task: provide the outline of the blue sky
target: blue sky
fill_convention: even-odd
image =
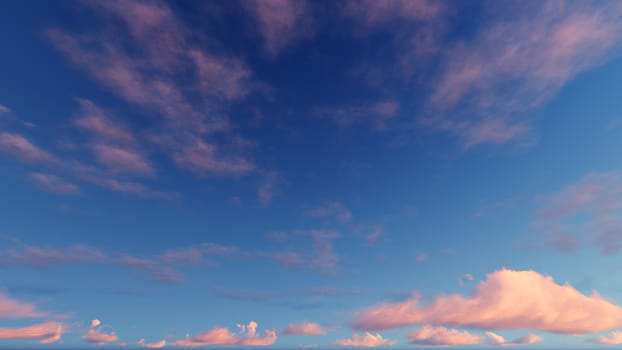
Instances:
[[[622,7],[617,1],[548,2],[323,1],[249,0],[188,2],[127,1],[5,2],[0,3],[0,37],[3,42],[0,96],[0,348],[273,347],[458,347],[605,348],[622,342],[622,281],[619,268],[622,245],[622,136],[622,55]]]

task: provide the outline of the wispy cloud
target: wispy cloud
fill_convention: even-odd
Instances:
[[[351,338],[345,339],[341,339],[334,342],[334,345],[345,347],[364,347],[368,348],[372,347],[389,346],[396,344],[396,341],[389,340],[384,338],[378,333],[374,334],[367,332],[365,334],[361,335],[354,333]]]
[[[63,330],[63,326],[59,323],[55,322],[48,322],[19,328],[0,328],[0,339],[7,340],[18,339],[22,340],[27,339],[37,339],[42,344],[48,344],[57,342],[61,340]]]
[[[302,39],[309,38],[314,32],[314,21],[311,15],[312,10],[311,3],[304,0],[251,0],[243,2],[253,16],[259,29],[258,31],[263,39],[264,47],[267,53],[274,56],[291,46],[297,41]]]
[[[20,267],[24,266],[41,269],[50,268],[66,264],[95,263],[102,263],[108,261],[107,256],[96,248],[90,247],[85,245],[77,244],[66,247],[59,247],[45,246],[41,247],[23,244],[21,244],[16,247],[5,250],[2,254],[2,258],[0,258],[0,267]]]
[[[0,151],[4,152],[14,157],[23,162],[28,163],[42,164],[47,165],[56,163],[56,159],[53,155],[37,146],[25,137],[22,135],[14,133],[0,132]]]
[[[322,205],[318,207],[307,210],[305,213],[306,216],[324,218],[332,218],[344,223],[348,222],[352,220],[352,214],[350,210],[342,203],[338,201],[330,201],[332,202],[327,202]]]
[[[16,319],[31,318],[38,318],[45,317],[49,315],[49,313],[39,311],[34,304],[27,303],[12,299],[7,294],[0,293],[0,318]]]
[[[11,112],[11,108],[10,110],[9,108],[5,106],[0,104],[0,114],[7,113]]]
[[[380,305],[366,310],[357,315],[352,322],[354,328],[366,330],[385,330],[419,324],[424,324],[495,329],[532,329],[567,334],[583,334],[611,329],[622,325],[622,308],[604,299],[595,293],[590,296],[583,295],[567,283],[563,285],[556,284],[552,278],[533,271],[517,271],[504,269],[489,274],[486,280],[480,283],[471,296],[453,295],[438,296],[430,305],[421,305],[419,295],[400,303]],[[524,289],[525,284],[530,286],[529,290]]]
[[[30,173],[29,176],[35,183],[38,188],[43,191],[53,193],[67,195],[76,194],[80,193],[80,189],[78,185],[68,182],[57,176],[49,174],[37,173]]]
[[[356,125],[368,126],[376,130],[383,130],[388,128],[391,122],[397,118],[401,104],[395,100],[391,99],[387,99],[370,104],[350,105],[328,108],[327,107],[317,108],[312,113],[317,117],[331,120],[334,124],[340,127],[350,127]]]
[[[586,242],[597,245],[604,254],[616,254],[622,247],[622,220],[619,216],[619,212],[622,207],[622,175],[615,173],[592,173],[586,175],[579,181],[545,198],[542,205],[536,214],[536,227],[542,230],[550,245],[562,251],[574,251]]]

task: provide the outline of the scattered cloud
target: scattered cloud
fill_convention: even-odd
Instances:
[[[537,335],[529,334],[511,341],[507,341],[505,338],[490,331],[486,332],[487,341],[489,345],[497,346],[518,345],[524,345],[533,344],[541,342],[543,338]]]
[[[44,269],[66,264],[93,263],[105,263],[108,259],[105,254],[95,248],[84,245],[77,244],[66,247],[59,247],[45,246],[41,247],[23,244],[19,244],[18,246],[5,250],[0,259],[0,267],[21,267],[25,266],[33,268]]]
[[[281,332],[285,335],[294,336],[319,336],[324,335],[328,332],[319,325],[315,323],[305,322],[306,323],[294,324],[290,324]]]
[[[163,264],[157,260],[136,258],[136,257],[127,256],[122,259],[120,263],[125,266],[136,271],[150,275],[155,281],[163,283],[179,283],[184,280],[184,276],[178,271],[167,265]]]
[[[268,330],[262,335],[257,334],[257,329],[258,325],[255,321],[251,321],[248,325],[237,325],[240,330],[240,334],[231,333],[227,328],[219,327],[215,327],[203,333],[192,336],[188,336],[183,340],[178,340],[171,344],[172,346],[187,347],[198,347],[214,345],[241,346],[266,346],[273,345],[277,338],[275,330]]]
[[[4,152],[14,157],[23,162],[28,163],[48,165],[56,163],[56,158],[51,154],[35,145],[25,137],[19,134],[4,132],[0,132],[0,151]]]
[[[43,191],[53,193],[65,195],[77,194],[80,193],[80,188],[76,185],[72,183],[68,182],[57,176],[49,174],[37,173],[34,172],[29,174],[29,176],[35,183],[38,188]]]
[[[367,332],[363,335],[361,335],[354,333],[351,338],[337,340],[334,345],[345,347],[371,347],[390,346],[396,344],[396,341],[389,340],[384,338],[378,333],[374,334]]]
[[[37,310],[36,306],[32,304],[19,301],[11,298],[7,294],[0,293],[0,318],[16,319],[33,318],[39,318],[48,316],[50,314]]]
[[[118,337],[113,333],[107,333],[102,331],[101,322],[97,319],[91,320],[91,325],[87,333],[82,337],[86,342],[101,345],[112,343],[118,341]]]
[[[305,213],[306,216],[322,218],[332,218],[342,223],[346,223],[352,220],[352,214],[348,208],[342,203],[338,201],[334,201],[330,202],[326,202],[321,206],[311,209],[307,210]]]
[[[394,120],[397,116],[401,105],[396,100],[385,100],[371,104],[351,105],[329,108],[318,108],[313,111],[314,115],[319,118],[329,119],[336,125],[340,127],[350,127],[356,125],[361,125],[368,126],[376,130],[384,130],[388,128],[390,122]]]
[[[42,344],[49,344],[57,342],[61,340],[63,330],[63,326],[59,323],[55,322],[45,322],[47,323],[38,324],[30,326],[18,328],[0,328],[0,339],[4,340],[19,339],[21,340],[26,339],[37,339]]]
[[[455,346],[479,344],[481,340],[480,336],[471,334],[466,331],[460,331],[453,329],[448,329],[444,327],[439,327],[425,326],[417,330],[409,333],[407,336],[413,344],[433,346]]]
[[[540,229],[548,240],[548,244],[559,250],[569,252],[577,249],[586,242],[597,245],[604,254],[614,254],[619,252],[622,247],[622,218],[618,215],[622,207],[622,175],[615,173],[592,173],[583,177],[578,183],[571,185],[544,199],[544,203],[537,212],[536,226]]]
[[[599,337],[589,339],[590,342],[592,342],[605,345],[617,345],[622,344],[622,332],[620,331],[614,331],[612,332],[607,334]]]
[[[10,110],[9,108],[5,106],[0,104],[0,114],[6,113],[10,113],[11,112],[11,108]]]
[[[492,329],[531,329],[566,334],[581,334],[601,331],[619,327],[622,323],[622,308],[604,299],[595,293],[591,296],[583,295],[569,284],[559,285],[551,277],[542,275],[534,271],[518,271],[503,269],[487,275],[487,279],[479,284],[470,297],[456,294],[439,296],[430,305],[420,305],[420,296],[416,295],[403,302],[376,306],[359,313],[351,322],[356,329],[369,330],[385,330],[419,324],[424,324]],[[524,285],[529,285],[530,289],[524,289]]]

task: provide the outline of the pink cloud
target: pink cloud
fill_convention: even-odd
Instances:
[[[77,127],[90,132],[105,140],[119,142],[125,144],[130,144],[135,141],[134,137],[128,129],[118,121],[114,121],[106,115],[106,113],[92,102],[84,99],[77,99],[80,106],[80,117],[73,122]]]
[[[36,309],[35,305],[15,300],[4,294],[0,293],[0,318],[18,319],[27,318],[37,318],[44,317],[48,315],[48,313],[41,312]]]
[[[622,332],[620,331],[614,331],[610,333],[602,336],[590,339],[590,341],[596,343],[606,345],[618,345],[622,344]]]
[[[36,146],[23,136],[18,134],[13,134],[6,132],[0,132],[0,150],[13,156],[19,159],[20,161],[28,163],[37,163],[50,164],[56,162],[56,158],[52,155]]]
[[[425,326],[417,330],[409,333],[407,336],[414,344],[422,345],[441,346],[454,346],[480,344],[481,340],[480,336],[471,334],[466,331],[462,332],[454,329],[448,329],[444,327],[437,327]]]
[[[392,341],[384,338],[378,333],[374,334],[367,332],[363,335],[361,335],[354,333],[351,338],[347,339],[342,339],[335,341],[334,345],[345,347],[369,347],[390,346],[396,344],[396,341]]]
[[[520,345],[526,345],[533,344],[541,342],[543,338],[537,335],[529,334],[511,341],[507,341],[505,338],[490,331],[485,333],[488,340],[489,345],[497,346]]]
[[[113,333],[106,333],[101,330],[101,322],[97,319],[92,321],[88,331],[82,338],[87,342],[101,345],[110,343],[118,341],[118,337]]]
[[[162,348],[166,346],[167,344],[166,340],[162,340],[154,343],[146,343],[144,339],[140,339],[137,343],[139,346],[147,348]]]
[[[210,97],[215,97],[227,101],[233,101],[242,99],[248,95],[251,85],[251,80],[252,74],[250,70],[242,61],[232,58],[210,56],[205,52],[197,50],[190,51],[190,57],[193,59],[196,66],[200,89],[205,96]]]
[[[320,336],[326,334],[326,330],[319,325],[315,323],[304,322],[306,323],[294,324],[290,324],[281,332],[285,335],[296,336]]]
[[[178,271],[155,260],[145,259],[141,259],[129,256],[127,256],[121,259],[121,264],[132,269],[140,272],[149,274],[155,281],[166,283],[178,283],[184,280],[184,276]]]
[[[402,0],[361,0],[359,1],[349,1],[344,8],[344,14],[359,20],[368,26],[373,26],[390,23],[401,20],[416,21],[426,20],[436,18],[443,9],[439,3],[425,0],[418,1]]]
[[[272,55],[275,55],[298,40],[310,37],[313,33],[313,28],[310,15],[311,10],[308,2],[304,0],[251,0],[244,3],[255,17],[259,27],[259,31],[264,41],[264,45],[267,52]]]
[[[29,176],[35,183],[40,190],[47,192],[66,195],[80,193],[80,189],[77,185],[67,182],[61,178],[57,176],[48,174],[38,173],[30,173]]]
[[[38,339],[41,344],[48,344],[60,341],[62,334],[63,328],[61,324],[54,322],[48,322],[46,323],[38,324],[26,327],[18,328],[0,328],[0,339],[8,340],[9,339]]]
[[[213,173],[223,175],[237,175],[249,173],[255,170],[255,165],[249,161],[241,157],[222,157],[217,155],[218,146],[214,144],[209,144],[198,139],[194,144],[186,146],[174,155],[174,159],[177,164],[181,166],[195,171],[199,173]]]
[[[268,330],[262,335],[257,335],[257,329],[258,325],[255,321],[251,321],[248,325],[237,325],[240,330],[240,335],[231,332],[226,328],[220,327],[216,327],[203,333],[192,336],[188,336],[183,340],[179,340],[171,344],[172,346],[187,347],[195,347],[215,345],[227,345],[250,346],[266,346],[273,345],[277,338],[275,330]]]
[[[597,294],[586,296],[567,284],[562,285],[556,284],[552,278],[533,271],[517,271],[505,269],[488,274],[486,280],[478,284],[472,295],[464,296],[456,294],[439,296],[430,305],[421,305],[419,296],[415,295],[404,302],[375,306],[360,313],[351,322],[356,329],[371,330],[384,330],[420,324],[497,329],[532,329],[567,334],[579,334],[595,332],[611,329],[622,325],[622,308],[604,299]],[[525,289],[526,284],[531,288]]]
[[[20,245],[14,248],[8,249],[3,252],[3,256],[0,260],[0,266],[12,267],[15,266],[27,266],[37,268],[48,268],[63,264],[82,263],[102,263],[107,261],[107,257],[102,252],[95,248],[79,244],[75,244],[67,247],[52,247],[50,246],[40,247],[28,245]]]
[[[154,171],[152,167],[146,159],[139,153],[125,147],[102,144],[97,144],[92,147],[97,161],[108,169],[111,173],[116,174],[147,175],[153,175]]]
[[[3,105],[0,104],[0,114],[7,113],[11,112],[11,110],[7,107]]]
[[[263,180],[260,184],[257,191],[258,198],[261,204],[265,206],[269,204],[273,199],[275,197],[277,184],[280,180],[278,172],[264,172],[263,176]]]
[[[425,120],[425,124],[453,132],[458,135],[466,147],[484,143],[504,143],[525,135],[530,130],[525,121],[517,120],[513,115],[533,108],[548,100],[565,84],[579,74],[605,61],[622,41],[622,25],[619,20],[622,9],[615,2],[597,5],[589,2],[573,3],[543,3],[524,11],[518,11],[494,23],[478,33],[472,40],[461,42],[446,51],[442,71],[429,102],[435,117]],[[470,118],[459,119],[447,115],[463,115],[466,110]]]
[[[552,246],[563,251],[573,251],[579,248],[585,241],[597,245],[604,254],[613,254],[619,252],[622,247],[622,221],[618,214],[622,206],[622,175],[615,173],[592,173],[583,177],[580,181],[544,198],[543,204],[537,212],[536,226],[541,230]]]

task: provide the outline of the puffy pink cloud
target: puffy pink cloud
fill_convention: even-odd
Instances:
[[[203,333],[192,336],[188,336],[183,340],[179,340],[171,344],[172,346],[187,347],[195,347],[215,345],[227,345],[250,346],[266,346],[274,344],[277,338],[275,330],[268,330],[262,335],[257,334],[257,329],[258,325],[255,321],[251,321],[248,325],[238,325],[241,331],[239,335],[231,332],[227,328],[219,327],[215,327]]]
[[[28,139],[21,135],[4,132],[0,132],[0,150],[8,154],[17,158],[21,161],[28,163],[34,163],[51,164],[56,162],[56,158],[51,154],[43,150],[29,141]]]
[[[306,323],[294,324],[290,324],[281,332],[285,335],[296,336],[318,336],[326,334],[326,330],[319,325],[315,323],[305,322]]]
[[[9,339],[38,339],[41,344],[48,344],[57,342],[62,338],[63,327],[60,323],[54,322],[48,322],[45,323],[19,328],[0,328],[0,339],[8,340]]]
[[[602,331],[622,326],[622,308],[594,293],[590,296],[584,295],[568,284],[556,284],[552,277],[542,275],[534,271],[517,271],[504,269],[488,274],[486,280],[478,284],[472,295],[464,296],[456,294],[439,296],[430,305],[422,305],[418,294],[401,303],[387,304],[372,307],[358,314],[351,322],[356,329],[371,330],[384,330],[418,324],[425,324],[492,329],[530,329],[569,334],[579,334]]]
[[[0,293],[0,318],[20,319],[21,318],[38,318],[47,316],[48,314],[37,310],[35,305],[15,300],[4,294]]]
[[[481,337],[477,335],[473,335],[466,331],[460,331],[453,329],[448,329],[444,327],[439,327],[425,326],[417,330],[409,333],[407,336],[414,344],[437,346],[454,346],[480,344],[481,340]]]
[[[306,0],[251,0],[243,2],[254,16],[259,27],[259,31],[264,41],[264,45],[267,52],[274,56],[287,47],[291,45],[297,40],[309,37],[313,34],[313,28],[310,13],[311,12],[310,5]]]
[[[392,341],[384,338],[378,333],[374,334],[367,332],[363,335],[361,335],[354,333],[351,338],[347,339],[343,339],[337,340],[334,344],[338,346],[349,347],[369,347],[390,346],[396,344],[396,341]]]
[[[137,345],[140,345],[141,347],[150,348],[162,348],[166,346],[167,344],[166,340],[162,340],[154,343],[146,343],[144,339],[140,339],[137,343]]]
[[[82,337],[86,342],[91,343],[98,344],[102,345],[118,341],[118,337],[113,333],[106,333],[101,330],[101,322],[98,319],[92,320],[91,325],[87,333]]]
[[[602,336],[590,339],[590,341],[596,343],[606,345],[618,345],[622,344],[622,332],[620,331],[614,331],[610,333]]]
[[[80,193],[80,188],[76,185],[72,183],[68,182],[57,176],[49,174],[37,173],[30,173],[29,176],[35,183],[40,190],[47,192],[66,195],[71,194],[75,194]]]
[[[503,337],[490,331],[486,332],[487,341],[489,345],[499,346],[518,345],[524,345],[533,344],[541,342],[543,338],[537,335],[531,334],[526,335],[517,339],[509,341]]]

